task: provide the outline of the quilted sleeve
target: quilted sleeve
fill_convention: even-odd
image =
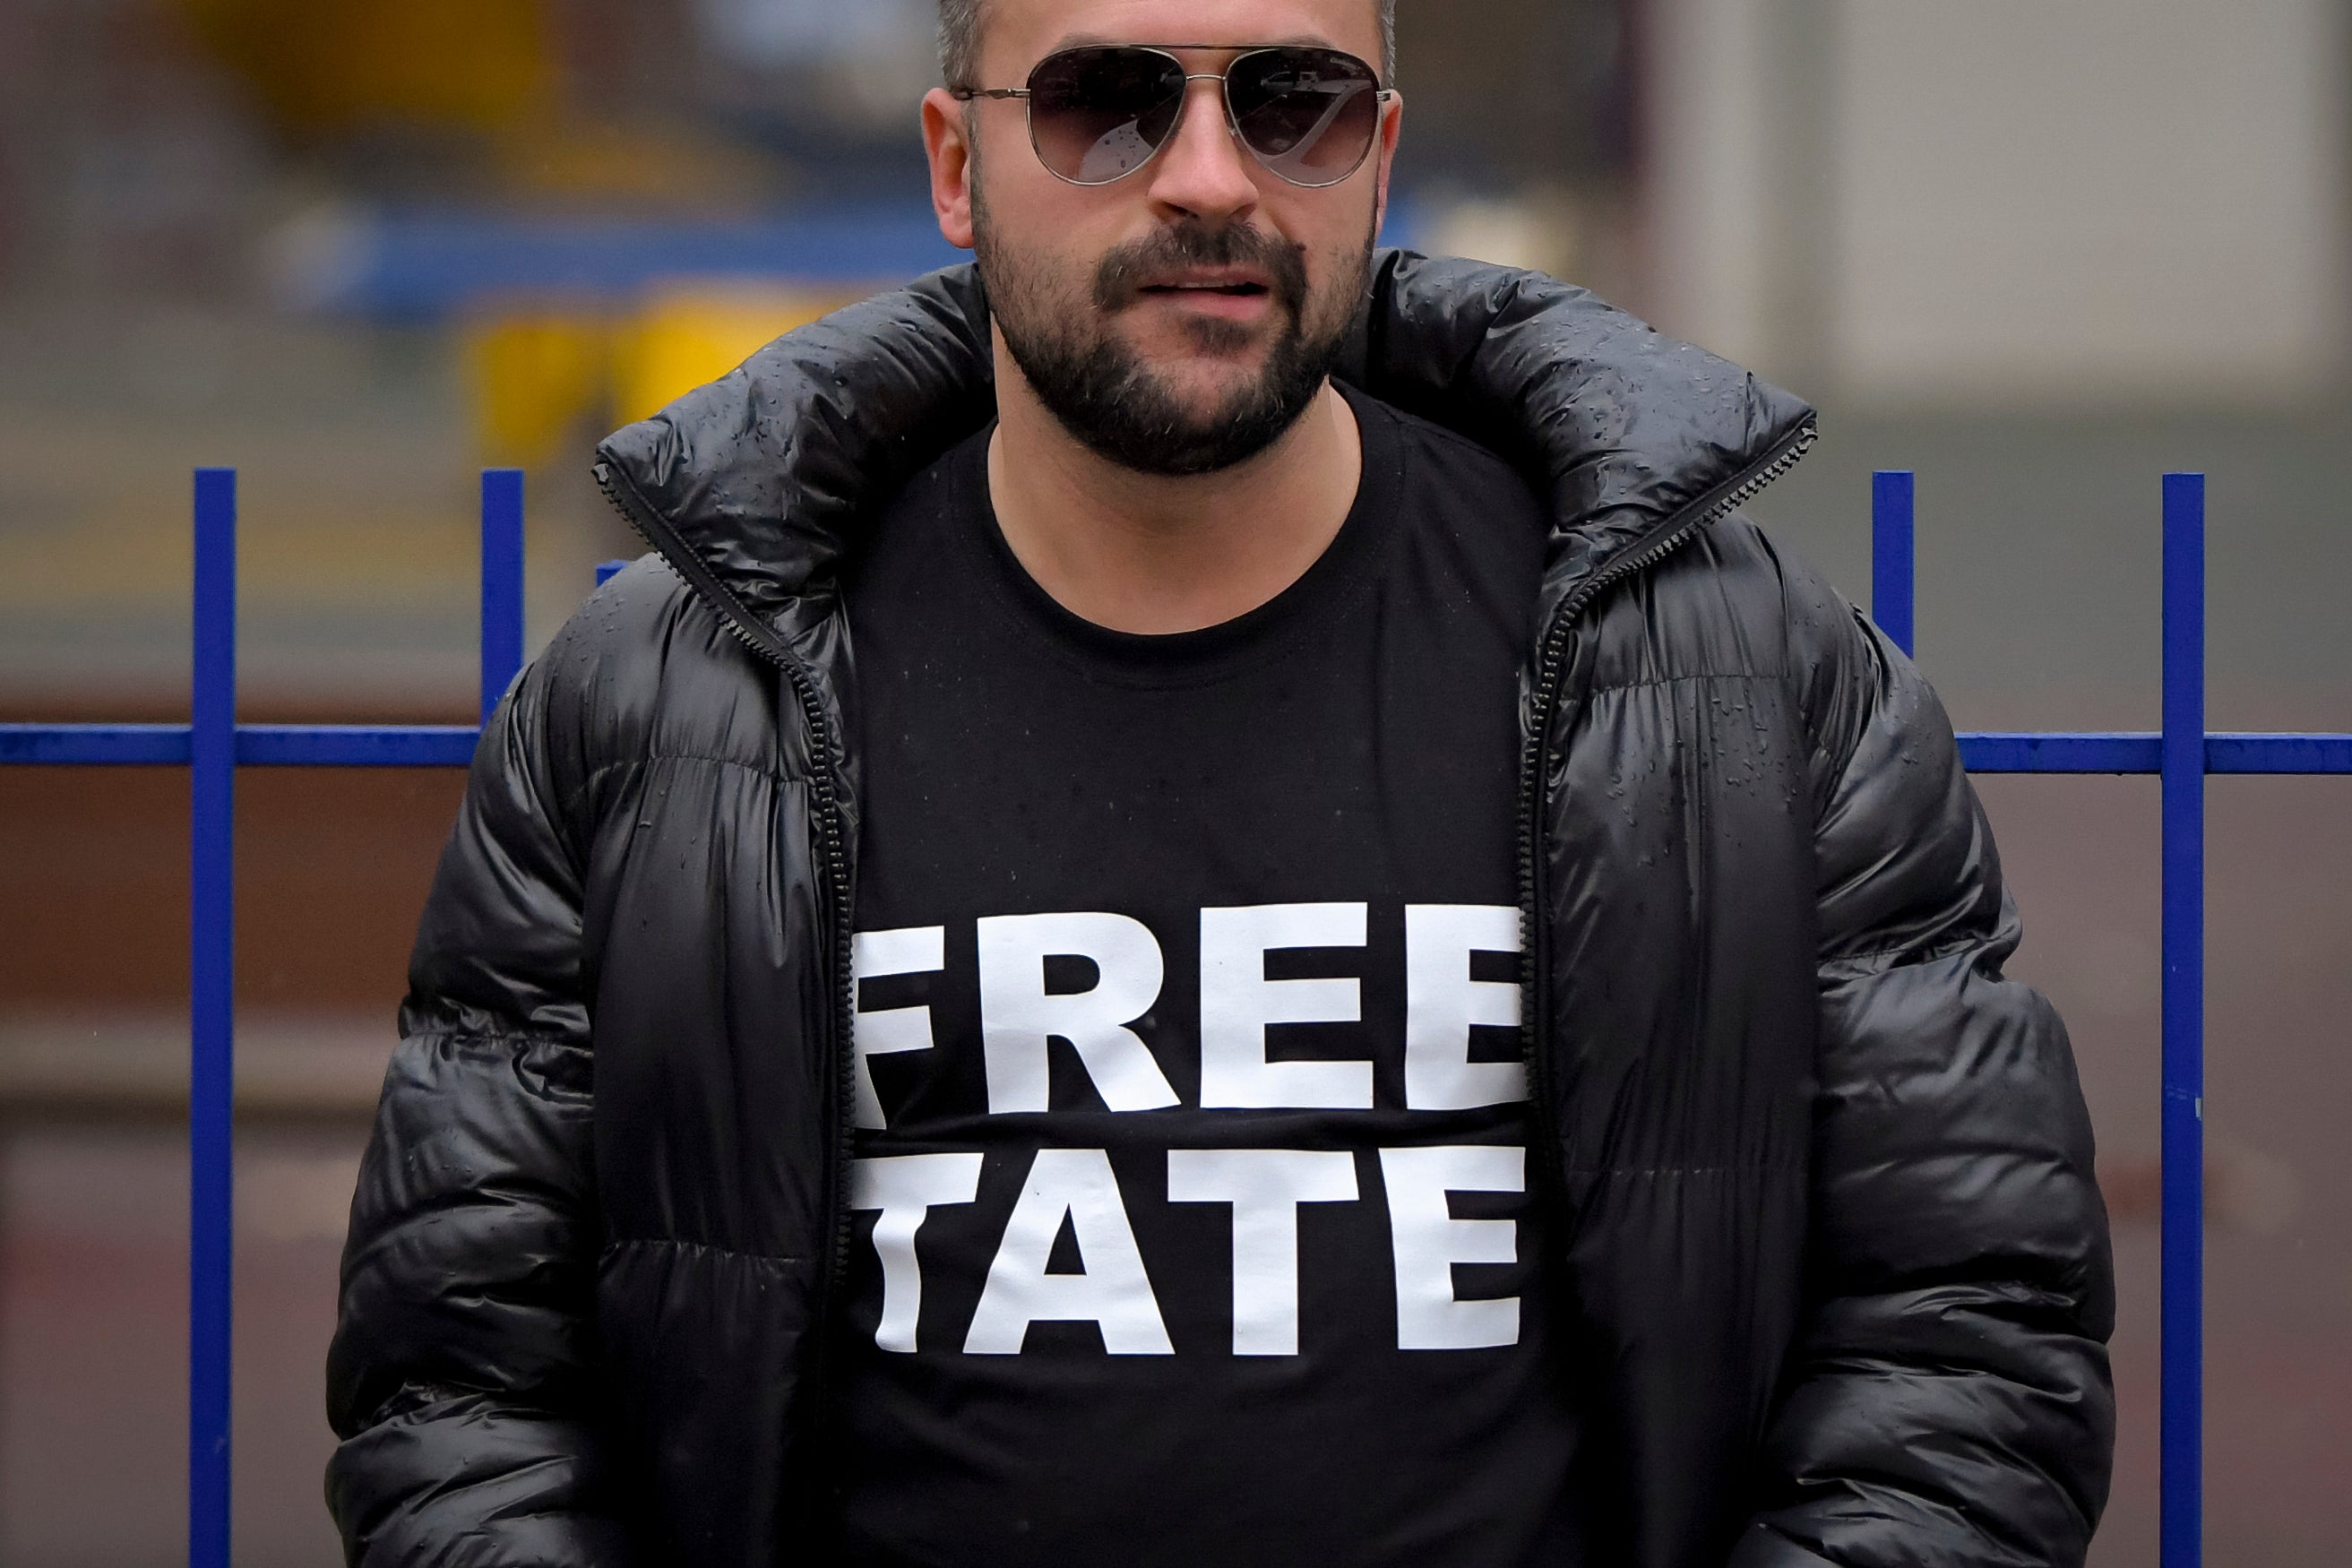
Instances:
[[[2092,1137],[2063,1024],[2045,998],[2002,973],[2021,934],[1989,827],[1939,702],[1906,658],[1820,580],[1790,572],[1791,660],[1815,722],[1821,1029],[1807,1313],[1766,1439],[1764,1495],[1732,1560],[1735,1568],[1884,1568],[1927,1563],[1962,1568],[2081,1564],[2106,1496],[2115,1411],[2105,1343],[2113,1324],[2113,1281],[2105,1208],[2094,1180]]]
[[[339,1323],[328,1361],[328,1415],[341,1443],[327,1469],[327,1496],[352,1565],[465,1564],[486,1568],[600,1568],[629,1562],[591,1403],[593,1279],[600,1236],[592,1169],[590,1051],[582,973],[582,892],[577,853],[561,823],[562,796],[576,770],[550,739],[550,713],[571,700],[552,691],[553,656],[529,669],[488,725],[420,926],[400,1031],[354,1199],[341,1272]]]

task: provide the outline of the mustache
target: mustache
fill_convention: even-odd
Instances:
[[[1111,248],[1097,264],[1092,289],[1095,305],[1105,313],[1114,312],[1133,302],[1149,279],[1166,271],[1189,267],[1252,266],[1266,273],[1273,296],[1297,321],[1304,310],[1307,290],[1303,246],[1288,244],[1252,226],[1237,224],[1213,228],[1189,222],[1163,226],[1146,237]]]

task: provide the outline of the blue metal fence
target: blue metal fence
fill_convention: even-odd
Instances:
[[[191,1257],[188,1557],[191,1568],[226,1568],[230,1559],[230,1331],[232,1305],[234,783],[237,766],[465,766],[479,735],[475,726],[255,725],[236,723],[236,474],[230,468],[200,468],[194,475],[194,665],[188,725],[0,725],[0,764],[185,765],[191,775]],[[2352,774],[2352,734],[2215,734],[2205,731],[2204,476],[2172,473],[2163,479],[2163,727],[2157,732],[1961,734],[1958,745],[1974,773],[2158,774],[2162,794],[2161,1568],[2196,1568],[2201,1557],[2204,862],[2204,781],[2209,774]],[[523,662],[523,476],[519,469],[489,469],[481,476],[480,713],[486,721]],[[1908,471],[1880,471],[1873,486],[1873,616],[1906,654],[1914,649],[1914,479]],[[598,567],[600,584],[621,564]]]

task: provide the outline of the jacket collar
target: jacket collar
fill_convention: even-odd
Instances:
[[[1662,335],[1582,289],[1535,273],[1387,249],[1376,256],[1369,300],[1338,374],[1371,395],[1454,429],[1502,453],[1549,495],[1554,521],[1547,598],[1552,601],[1698,515],[1702,522],[1786,465],[1810,438],[1813,410],[1727,362]],[[871,510],[992,413],[992,354],[983,294],[969,264],[856,304],[775,340],[727,376],[614,433],[597,447],[597,480],[656,547],[756,644],[808,637],[831,610],[836,570]]]

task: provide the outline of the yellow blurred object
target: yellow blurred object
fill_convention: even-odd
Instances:
[[[285,128],[315,133],[385,121],[495,132],[551,110],[558,87],[545,0],[175,0],[201,38],[252,85]]]
[[[597,426],[646,417],[692,388],[724,375],[772,339],[861,297],[856,290],[822,290],[745,282],[681,284],[652,292],[632,313],[618,317],[584,307],[567,309],[514,303],[472,319],[463,330],[463,358],[478,445],[484,461],[530,467],[559,458],[584,423]]]
[[[773,338],[857,299],[856,291],[826,292],[749,283],[740,285],[698,284],[656,292],[618,339],[614,362],[614,412],[623,421],[646,417],[691,388],[723,375]]]
[[[614,328],[604,316],[582,312],[524,311],[478,318],[464,331],[464,358],[480,453],[487,461],[532,466],[553,459],[582,420],[602,414],[608,397]]]

